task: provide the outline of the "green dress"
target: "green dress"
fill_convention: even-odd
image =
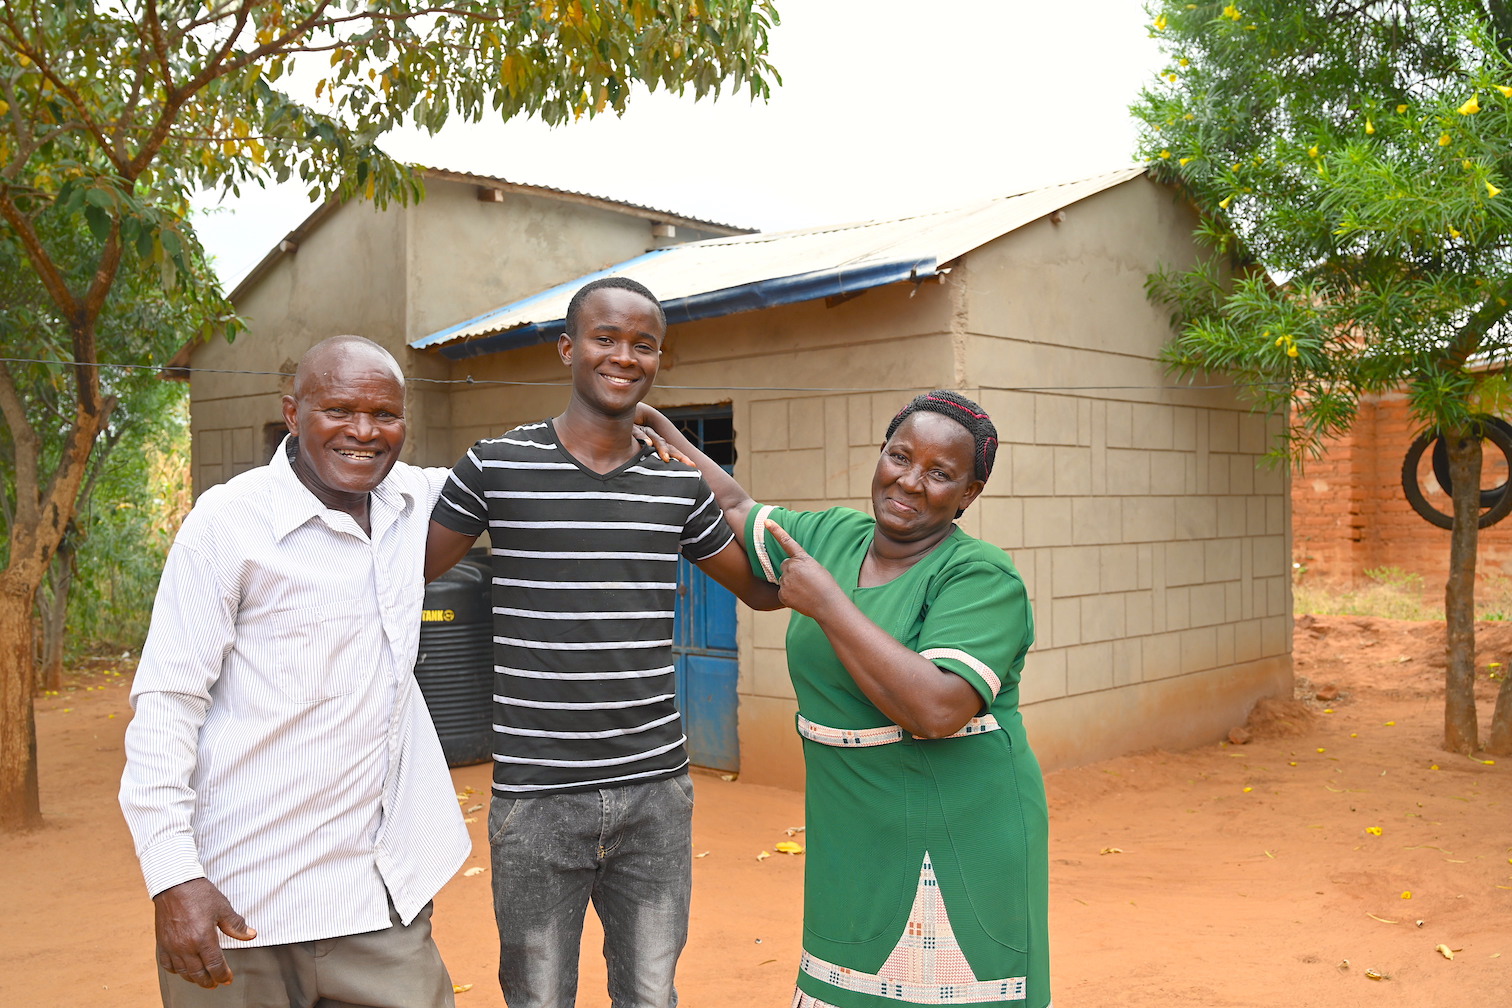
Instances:
[[[955,737],[924,741],[891,724],[856,685],[814,620],[794,612],[787,633],[787,659],[798,702],[806,770],[806,856],[803,947],[795,1004],[821,1003],[843,1008],[921,1004],[1007,1005],[1042,1008],[1050,1004],[1047,939],[1047,811],[1041,771],[1027,743],[1017,703],[1020,672],[1034,633],[1025,585],[1004,551],[954,528],[938,547],[895,580],[876,587],[856,587],[875,524],[870,516],[846,507],[807,513],[766,506],[753,508],[747,522],[747,550],[755,572],[774,581],[785,555],[761,522],[771,517],[831,573],[863,613],[909,648],[968,681],[981,696],[984,709]]]

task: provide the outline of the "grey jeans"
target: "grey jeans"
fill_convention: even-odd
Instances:
[[[686,773],[667,779],[606,789],[522,798],[493,795],[489,818],[495,911],[500,937],[500,984],[508,1008],[574,1008],[583,920],[590,899],[602,924],[609,994],[613,1008],[673,1008],[677,1002],[673,973],[687,934],[691,888],[691,817],[694,795]]]

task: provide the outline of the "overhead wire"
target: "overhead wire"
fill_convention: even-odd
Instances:
[[[1002,391],[1037,392],[1120,391],[1201,391],[1286,386],[1285,382],[1250,383],[1131,385],[1001,386],[972,383],[970,387]],[[172,366],[161,364],[129,364],[109,362],[87,362],[38,358],[0,357],[0,362],[41,364],[65,367],[86,367],[236,375],[280,377],[293,377],[293,372]],[[682,385],[657,382],[656,387],[663,390],[745,392],[767,391],[845,393],[912,392],[925,386],[919,384],[891,387],[790,386],[766,385]],[[406,376],[406,382],[439,385],[489,385],[558,388],[569,388],[571,383],[560,381],[531,381],[467,377],[446,379]]]

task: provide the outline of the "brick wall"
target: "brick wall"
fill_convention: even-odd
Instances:
[[[1403,459],[1422,425],[1411,416],[1404,394],[1391,394],[1363,403],[1356,424],[1347,436],[1328,441],[1321,457],[1307,460],[1292,481],[1293,562],[1306,567],[1308,577],[1349,585],[1364,581],[1368,570],[1391,567],[1421,575],[1426,589],[1435,590],[1446,580],[1450,533],[1425,521],[1409,506],[1401,484]],[[1479,581],[1512,576],[1512,520],[1507,520],[1481,531],[1477,569]],[[1436,483],[1426,451],[1419,467],[1419,478],[1428,502],[1447,514],[1452,508],[1448,497]],[[1483,486],[1495,486],[1506,480],[1506,463],[1493,450],[1484,456]]]

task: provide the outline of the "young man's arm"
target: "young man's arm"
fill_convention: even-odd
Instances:
[[[477,540],[478,535],[470,535],[455,531],[432,519],[428,530],[424,568],[424,578],[427,583],[449,570],[464,557]]]
[[[743,547],[737,540],[733,540],[718,552],[703,560],[695,561],[699,569],[735,594],[747,605],[756,610],[775,610],[783,607],[779,599],[778,587],[754,575]]]

